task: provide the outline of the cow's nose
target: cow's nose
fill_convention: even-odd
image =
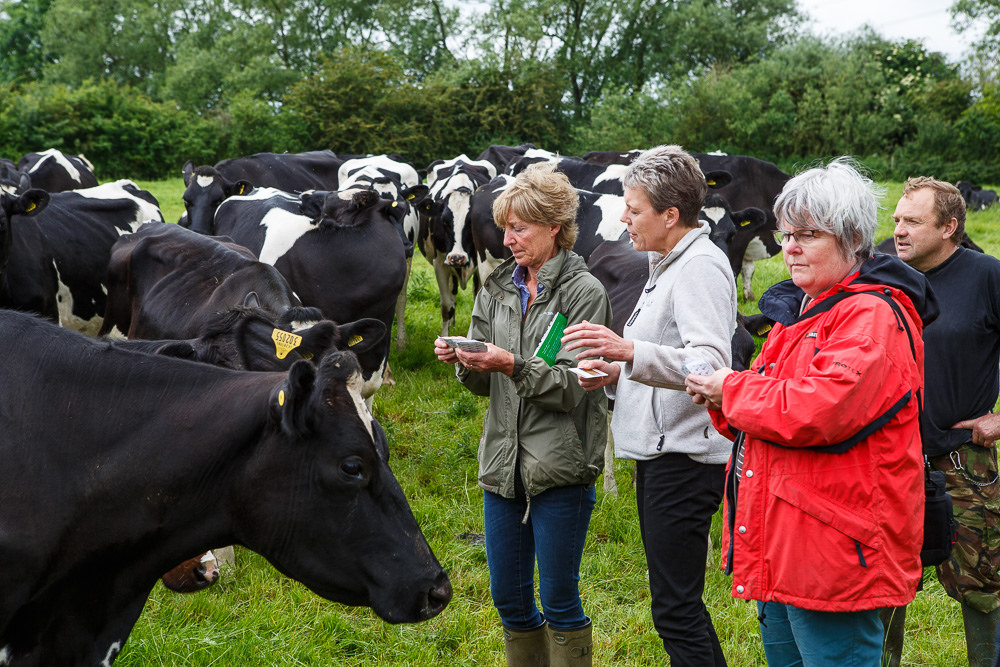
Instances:
[[[450,266],[463,267],[469,265],[469,256],[463,253],[450,253],[446,259],[446,263]]]

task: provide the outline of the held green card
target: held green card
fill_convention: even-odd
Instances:
[[[561,339],[565,328],[567,324],[567,318],[561,313],[556,313],[552,320],[534,355],[544,359],[550,367],[555,363],[556,357],[561,347]]]

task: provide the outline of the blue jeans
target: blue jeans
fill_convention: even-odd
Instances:
[[[877,667],[881,664],[883,628],[878,609],[853,612],[828,612],[807,610],[771,601],[766,603],[758,602],[758,612],[763,643],[769,667]]]
[[[521,524],[528,506],[525,499],[508,499],[490,492],[485,492],[484,505],[486,548],[492,598],[504,626],[516,631],[530,630],[539,627],[547,620],[551,627],[565,630],[583,627],[590,621],[584,613],[579,593],[579,571],[587,529],[596,499],[596,487],[575,485],[549,489],[531,498],[528,522]],[[538,611],[534,596],[534,573],[536,558],[539,572],[539,593],[544,616]]]

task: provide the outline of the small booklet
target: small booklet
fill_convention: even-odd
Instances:
[[[550,366],[554,365],[558,353],[562,345],[561,340],[564,330],[567,325],[567,318],[561,313],[556,312],[534,354],[543,359]]]
[[[464,336],[450,336],[446,337],[440,336],[438,338],[443,341],[451,348],[459,348],[466,351],[475,352],[483,352],[487,350],[486,344],[480,341],[468,338]]]
[[[605,377],[609,374],[597,369],[585,369],[577,367],[570,367],[569,371],[576,374],[581,377],[586,378],[592,378]]]

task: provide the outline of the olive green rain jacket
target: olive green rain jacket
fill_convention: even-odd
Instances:
[[[611,323],[611,307],[604,287],[590,274],[582,257],[563,248],[539,270],[538,281],[546,287],[529,307],[522,322],[520,295],[511,278],[516,265],[512,257],[499,266],[486,280],[475,300],[468,337],[496,344],[515,355],[513,378],[501,373],[476,373],[456,364],[457,378],[474,394],[490,397],[479,448],[479,486],[509,499],[515,496],[515,465],[519,460],[522,479],[529,497],[553,487],[593,483],[602,471],[607,434],[607,399],[603,391],[586,392],[578,385],[577,376],[566,369],[576,365],[575,356],[583,349],[560,350],[552,367],[534,353],[557,311],[566,316],[568,326],[584,320],[609,327]]]

